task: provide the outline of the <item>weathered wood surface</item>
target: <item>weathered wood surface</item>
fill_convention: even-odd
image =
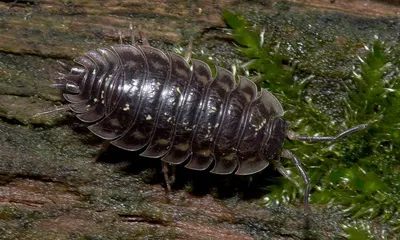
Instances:
[[[262,206],[262,197],[268,183],[253,181],[250,186],[246,186],[247,181],[233,177],[214,176],[206,172],[197,173],[178,167],[178,183],[173,193],[166,194],[161,182],[159,160],[143,159],[134,154],[112,148],[97,158],[97,154],[101,151],[101,140],[90,134],[83,124],[65,112],[34,117],[35,114],[52,108],[61,101],[60,93],[48,87],[58,70],[56,59],[70,60],[90,49],[110,45],[118,41],[118,30],[122,30],[128,40],[127,31],[130,21],[147,36],[154,46],[170,50],[193,39],[195,52],[204,51],[215,54],[217,60],[229,62],[236,54],[233,50],[229,38],[222,30],[226,26],[220,14],[222,7],[246,13],[253,11],[257,14],[273,14],[275,5],[281,1],[236,1],[232,0],[206,1],[112,1],[60,1],[38,0],[34,1],[19,1],[12,6],[12,1],[0,1],[0,239],[216,239],[325,239],[340,238],[340,216],[321,212],[323,207],[314,207],[307,227],[302,213],[300,198],[297,206],[266,208]],[[300,1],[292,0],[291,11],[306,12],[342,12],[370,20],[379,17],[398,17],[400,10],[396,5],[387,5],[380,2],[348,1]],[[225,54],[229,57],[224,60],[217,57]]]

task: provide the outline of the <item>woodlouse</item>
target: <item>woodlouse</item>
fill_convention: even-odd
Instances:
[[[164,52],[149,45],[144,37],[141,45],[135,41],[132,33],[132,44],[122,44],[90,51],[74,60],[78,65],[72,68],[63,63],[59,63],[70,72],[62,75],[53,86],[62,90],[64,98],[69,102],[69,107],[81,121],[93,124],[88,127],[90,131],[114,145],[125,150],[136,151],[148,146],[140,155],[152,158],[161,158],[163,163],[180,164],[189,159],[185,167],[196,170],[206,170],[215,162],[211,172],[217,174],[228,174],[247,175],[256,173],[267,167],[271,162],[280,173],[293,182],[280,162],[280,157],[291,158],[306,184],[304,202],[307,213],[310,187],[310,182],[297,157],[288,150],[282,150],[285,137],[293,140],[314,141],[330,141],[368,127],[364,124],[351,128],[335,136],[316,137],[310,136],[302,136],[288,129],[290,124],[283,119],[284,111],[280,103],[272,93],[264,89],[258,92],[255,83],[241,76],[237,85],[234,77],[228,70],[216,67],[216,76],[213,77],[209,66],[200,60],[185,58],[170,52]]]

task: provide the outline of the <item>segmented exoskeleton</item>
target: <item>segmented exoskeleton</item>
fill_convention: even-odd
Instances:
[[[352,128],[334,137],[320,137],[300,136],[288,130],[289,123],[283,119],[284,110],[273,94],[263,88],[258,93],[255,83],[241,76],[237,84],[234,76],[226,69],[216,67],[216,76],[213,77],[209,66],[200,60],[185,58],[170,52],[164,52],[147,44],[139,44],[134,42],[130,45],[122,44],[90,51],[73,60],[79,65],[71,68],[68,74],[62,76],[54,86],[62,89],[70,108],[82,122],[92,123],[89,127],[90,131],[120,148],[133,151],[139,150],[147,146],[141,155],[146,157],[159,158],[166,163],[180,164],[188,160],[186,167],[195,170],[204,170],[210,168],[212,173],[247,175],[261,171],[272,163],[279,172],[292,181],[279,161],[280,157],[291,158],[299,170],[306,184],[304,203],[307,208],[310,186],[308,178],[295,155],[287,150],[281,151],[285,138],[312,141],[330,141],[367,127],[363,125]]]

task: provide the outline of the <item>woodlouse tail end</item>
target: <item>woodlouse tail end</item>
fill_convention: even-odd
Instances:
[[[70,108],[69,107],[68,105],[64,105],[60,107],[58,107],[60,108],[56,107],[53,109],[46,111],[38,113],[34,115],[33,114],[33,118],[43,115],[45,115],[61,111],[66,111]]]
[[[66,82],[61,81],[57,83],[55,83],[50,85],[50,87],[55,88],[60,90],[64,93],[79,94],[81,92],[78,86],[74,84]]]

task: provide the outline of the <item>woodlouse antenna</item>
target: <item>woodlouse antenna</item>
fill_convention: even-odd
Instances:
[[[52,113],[62,111],[66,111],[70,108],[69,107],[68,105],[64,105],[64,106],[59,107],[61,108],[55,107],[54,109],[47,111],[38,113],[33,116],[34,118],[41,115],[51,114]]]
[[[351,134],[356,132],[367,128],[369,124],[361,124],[346,130],[342,132],[335,136],[314,136],[300,135],[293,131],[289,130],[287,133],[287,137],[291,140],[298,140],[310,142],[334,141],[340,138]],[[301,166],[301,163],[297,157],[293,153],[288,150],[284,150],[280,155],[285,158],[291,159],[299,171],[306,185],[304,196],[304,203],[305,213],[308,214],[309,210],[309,203],[310,185],[310,181],[307,174]],[[297,182],[290,178],[283,166],[278,165],[277,170],[285,177],[296,184]]]
[[[299,160],[293,153],[288,150],[284,150],[281,155],[281,156],[285,158],[292,159],[293,162],[299,171],[302,177],[304,182],[305,182],[306,186],[304,193],[304,204],[305,214],[307,215],[309,212],[309,201],[310,185],[310,181],[307,175],[307,174],[301,166],[301,162]],[[280,170],[278,167],[278,171],[287,178],[293,182],[297,185],[297,182],[288,177],[286,172],[282,166]],[[282,172],[282,171],[286,173],[284,175]]]
[[[340,138],[351,134],[356,132],[367,128],[369,124],[361,124],[346,130],[342,132],[335,136],[314,136],[300,135],[297,133],[293,131],[289,130],[287,134],[287,137],[291,140],[298,140],[310,142],[315,142],[330,141],[334,141]]]

